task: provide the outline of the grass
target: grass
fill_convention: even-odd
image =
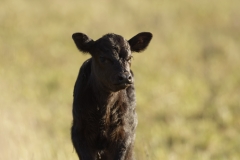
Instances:
[[[126,1],[70,1],[18,1],[14,0],[10,1],[2,0],[0,7],[0,103],[0,159],[8,160],[13,159],[19,160],[62,159],[78,159],[70,141],[72,92],[78,70],[83,61],[89,57],[78,52],[71,38],[71,34],[75,32],[83,32],[96,39],[109,32],[117,33],[128,39],[142,31],[151,31],[154,36],[150,45],[145,52],[134,55],[133,68],[135,75],[137,94],[137,109],[139,121],[135,146],[136,159],[151,160],[163,159],[176,160],[190,159],[205,160],[236,160],[240,158],[240,118],[238,114],[240,110],[240,45],[240,13],[239,8],[240,4],[238,0],[227,1],[223,0],[181,1],[159,1],[155,0],[149,1],[138,0]]]

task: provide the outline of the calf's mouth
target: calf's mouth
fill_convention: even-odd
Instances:
[[[117,90],[125,89],[126,88],[133,84],[133,82],[126,81],[128,82],[116,83],[114,85],[116,89],[117,87]]]

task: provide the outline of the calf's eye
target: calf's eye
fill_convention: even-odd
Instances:
[[[129,57],[130,58],[126,59],[128,63],[131,63],[132,57],[133,56]]]

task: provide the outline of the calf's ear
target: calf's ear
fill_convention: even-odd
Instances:
[[[72,36],[73,39],[76,45],[79,50],[85,53],[89,53],[94,42],[93,40],[86,35],[82,33],[74,33]]]
[[[128,41],[129,45],[130,43],[131,51],[134,52],[140,52],[146,49],[152,38],[152,33],[148,32],[142,32],[138,34],[133,37],[129,40]]]

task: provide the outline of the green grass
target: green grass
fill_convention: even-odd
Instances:
[[[154,36],[150,45],[144,53],[134,54],[133,67],[137,93],[137,109],[139,121],[135,146],[136,159],[145,160],[156,160],[160,159],[179,160],[235,160],[240,159],[240,53],[240,2],[236,0],[228,1],[224,0],[180,1],[174,0],[170,1],[156,0],[149,1],[135,0],[112,1],[108,0],[100,1],[46,1],[32,1],[2,0],[0,7],[0,124],[0,159],[33,160],[51,159],[63,160],[68,159],[77,160],[70,138],[72,91],[79,68],[83,61],[89,57],[78,52],[71,38],[73,32],[83,32],[96,39],[109,32],[117,33],[128,39],[142,31],[151,31]]]

